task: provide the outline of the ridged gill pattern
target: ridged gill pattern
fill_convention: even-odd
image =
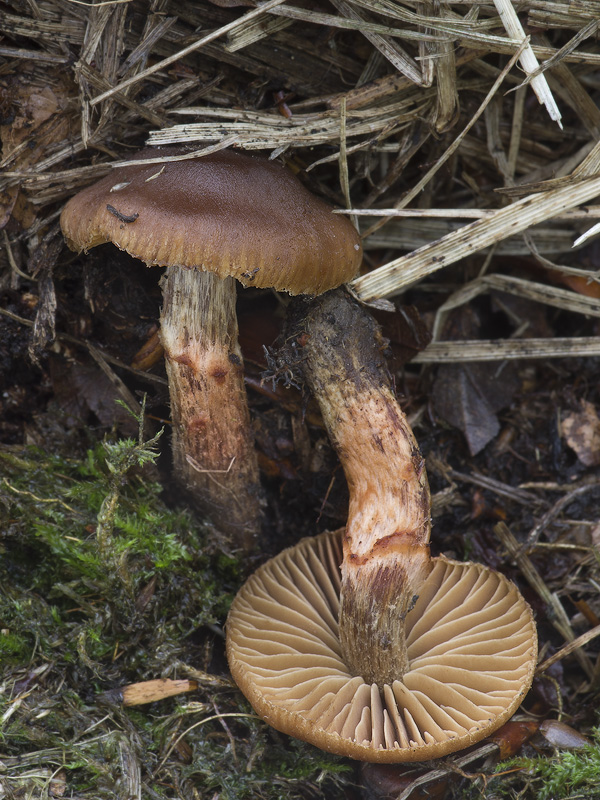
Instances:
[[[464,748],[493,732],[515,712],[531,682],[537,654],[536,632],[531,612],[514,585],[500,574],[481,565],[433,558],[433,569],[407,619],[407,640],[410,668],[402,680],[380,688],[350,674],[342,658],[338,636],[341,546],[341,532],[308,538],[267,562],[246,582],[235,599],[227,622],[227,648],[232,675],[255,709],[273,727],[335,753],[373,762],[415,761],[438,757]]]

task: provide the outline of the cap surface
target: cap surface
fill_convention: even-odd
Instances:
[[[70,247],[76,250],[86,250],[104,242],[111,242],[148,265],[194,267],[213,272],[222,277],[233,276],[245,285],[274,288],[294,294],[318,294],[346,282],[356,275],[362,256],[360,240],[352,224],[307,190],[289,170],[263,158],[233,151],[221,151],[204,157],[158,164],[134,165],[115,170],[103,179],[78,193],[66,205],[61,216],[61,227]],[[146,158],[181,154],[179,149],[151,148],[137,155]]]
[[[495,731],[515,712],[531,683],[537,655],[537,638],[531,611],[511,581],[484,566],[433,558],[433,569],[406,620],[409,669],[402,680],[379,687],[350,674],[342,659],[338,634],[341,546],[341,531],[308,538],[267,562],[243,585],[232,606],[227,623],[227,651],[232,675],[259,715],[278,730],[307,741],[327,751],[365,761],[386,763],[418,761],[439,757],[467,747]]]

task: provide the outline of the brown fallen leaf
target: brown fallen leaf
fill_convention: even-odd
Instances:
[[[474,456],[496,437],[501,428],[496,413],[511,404],[513,396],[519,385],[515,363],[505,363],[500,371],[497,364],[477,363],[472,364],[447,364],[439,367],[432,391],[433,406],[437,414],[453,426],[462,431],[467,441],[470,453]],[[449,315],[442,333],[442,338],[447,341],[455,339],[476,339],[482,335],[484,328],[478,314],[466,307]]]
[[[117,390],[108,377],[93,363],[81,363],[53,354],[49,361],[51,378],[54,392],[69,425],[79,425],[86,421],[89,411],[93,412],[103,426],[110,427],[116,426],[124,436],[135,436],[138,423],[128,411],[115,401],[120,398]]]
[[[590,402],[583,400],[580,403],[581,410],[577,412],[571,412],[563,417],[561,423],[561,432],[569,447],[575,452],[582,464],[589,467],[600,464],[600,420],[594,406]]]
[[[393,312],[373,310],[373,315],[381,325],[384,338],[388,339],[391,353],[390,368],[394,371],[399,369],[427,346],[431,340],[431,332],[415,306],[398,306]]]
[[[78,112],[75,102],[76,88],[69,71],[62,68],[50,67],[41,76],[32,63],[25,61],[17,74],[10,74],[0,78],[0,91],[5,109],[4,124],[0,124],[0,141],[2,148],[2,159],[10,170],[25,170],[43,160],[57,144],[68,139],[76,128]],[[36,218],[35,207],[30,203],[28,192],[15,185],[0,193],[0,228],[5,227],[11,217],[23,228],[29,227]]]
[[[60,769],[51,777],[48,788],[48,793],[50,797],[62,797],[65,795],[67,788],[67,775],[66,770]]]
[[[565,749],[571,749],[582,748],[592,743],[589,739],[567,724],[556,720],[548,719],[542,722],[539,729],[546,739],[553,745],[558,748]]]
[[[516,721],[510,720],[489,737],[488,739],[498,745],[500,751],[499,756],[501,760],[514,756],[527,741],[532,738],[539,728],[539,724],[536,720]]]
[[[449,423],[463,432],[472,455],[477,455],[498,433],[501,427],[495,412],[509,405],[517,386],[516,377],[513,366],[507,365],[499,377],[496,365],[485,364],[465,365],[455,364],[441,366],[435,381],[432,394],[434,407],[437,413]]]

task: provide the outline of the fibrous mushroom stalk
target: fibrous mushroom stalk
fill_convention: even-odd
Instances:
[[[393,393],[383,354],[384,343],[378,326],[371,316],[341,291],[333,291],[313,302],[305,321],[304,376],[320,406],[325,425],[343,466],[350,493],[348,521],[344,536],[339,634],[345,662],[352,673],[380,686],[401,679],[409,667],[406,649],[404,621],[431,569],[429,549],[430,519],[430,494],[422,457],[407,420]]]
[[[236,341],[234,277],[245,286],[298,293],[319,294],[355,276],[363,254],[357,232],[350,222],[308,191],[293,173],[271,160],[234,151],[221,151],[198,158],[178,147],[148,148],[132,156],[137,162],[116,171],[71,198],[61,214],[61,226],[70,248],[80,252],[109,241],[150,266],[168,267],[162,317],[162,339],[167,355],[174,428],[174,468],[176,480],[192,490],[192,499],[230,539],[233,547],[247,551],[255,550],[260,530],[260,489],[258,479],[258,458],[253,445],[242,377],[241,356]],[[181,300],[184,306],[170,305]]]
[[[172,444],[174,468],[199,507],[208,510],[222,532],[229,533],[232,541],[249,552],[256,543],[255,538],[260,525],[260,483],[244,383],[243,361],[238,341],[235,282],[233,278],[221,279],[212,273],[170,266],[162,280],[163,304],[161,315],[161,339],[164,347],[171,402],[173,429]]]

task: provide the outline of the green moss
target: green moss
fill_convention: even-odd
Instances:
[[[22,651],[26,640],[47,652],[61,627],[68,629],[70,646],[84,635],[84,649],[90,661],[103,658],[123,636],[131,636],[154,624],[147,612],[159,595],[167,608],[177,609],[165,623],[171,634],[181,637],[224,616],[236,583],[236,561],[224,558],[207,547],[205,532],[187,513],[170,510],[161,500],[161,486],[147,479],[143,468],[157,457],[158,435],[150,440],[103,442],[79,461],[33,449],[18,453],[0,450],[0,523],[6,555],[0,568],[2,584],[0,607],[11,625],[3,640],[14,652],[17,640]],[[144,601],[144,587],[149,595]]]
[[[551,756],[541,754],[528,758],[522,757],[511,759],[498,765],[498,772],[519,768],[523,773],[514,780],[526,784],[529,796],[544,800],[574,800],[600,798],[600,727],[593,730],[593,743],[580,749],[557,751]],[[510,786],[503,786],[503,796],[523,796],[514,792]]]
[[[184,771],[185,777],[202,786],[209,797],[216,793],[224,800],[245,800],[249,798],[268,798],[272,800],[292,800],[296,798],[337,796],[344,779],[352,769],[348,761],[325,753],[312,746],[300,741],[279,736],[256,720],[240,715],[233,725],[230,719],[222,720],[237,733],[234,743],[218,731],[218,721],[210,733],[203,732],[193,743],[193,761]]]
[[[135,794],[135,780],[141,780],[143,798],[223,799],[341,797],[348,763],[282,736],[257,719],[229,679],[221,631],[232,598],[241,582],[242,568],[234,556],[218,549],[213,531],[184,510],[169,508],[162,499],[162,487],[149,477],[160,439],[139,436],[137,440],[105,441],[80,458],[34,449],[0,449],[0,650],[4,676],[0,691],[0,757],[3,767],[0,784],[35,797],[47,796],[49,777],[61,768],[65,773],[68,794],[91,800]],[[160,677],[196,677],[199,685],[195,693],[125,709],[114,690],[127,684]],[[184,753],[172,745],[183,734]]]
[[[24,658],[29,651],[28,642],[22,637],[14,633],[7,629],[0,631],[0,663],[4,664],[17,663]]]

